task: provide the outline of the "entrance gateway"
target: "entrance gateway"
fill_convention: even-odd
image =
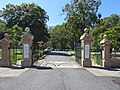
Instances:
[[[92,66],[91,55],[91,50],[90,52],[91,48],[91,38],[89,34],[88,35],[88,30],[86,27],[84,30],[85,33],[80,37],[81,43],[81,65],[84,67],[91,67]],[[104,35],[103,38],[100,43],[102,44],[102,58],[100,62],[103,64],[101,66],[108,68],[115,67],[120,67],[120,59],[112,58],[111,59],[110,50],[110,42],[107,37],[107,35]]]
[[[32,61],[32,47],[33,37],[34,39],[33,35],[31,35],[29,31],[31,30],[27,27],[26,26],[25,31],[26,31],[22,37],[21,38],[22,47],[23,51],[23,58],[21,62],[21,66],[24,67],[32,67],[33,62]],[[80,37],[81,43],[81,65],[84,67],[90,67],[92,66],[91,55],[91,38],[89,34],[88,35],[88,30],[86,27],[84,30],[85,33]],[[102,60],[101,60],[103,68],[104,67],[120,67],[120,60],[118,59],[116,59],[110,58],[110,41],[108,40],[106,35],[105,35],[103,40],[99,43],[101,43],[103,47],[102,56]],[[11,66],[10,53],[10,45],[12,42],[9,38],[8,34],[5,34],[3,39],[1,41],[0,39],[0,44],[2,47],[1,53],[2,51],[2,53],[0,61],[0,66],[5,67],[9,67]],[[80,57],[79,58],[80,60]]]
[[[22,47],[23,51],[23,56],[22,54],[23,58],[21,62],[21,66],[24,67],[32,67],[32,47],[31,49],[33,40],[33,35],[32,35],[28,32],[31,30],[27,27],[26,26],[25,31],[26,31],[22,37],[21,38]],[[1,40],[0,39],[0,44],[2,48],[1,50],[1,54],[3,55],[1,55],[0,64],[1,67],[10,67],[11,66],[10,53],[10,45],[12,42],[9,38],[8,34],[7,33],[3,36],[5,37]],[[13,49],[15,49],[14,47]]]
[[[91,40],[91,38],[89,34],[88,33],[88,28],[85,28],[84,31],[85,33],[80,37],[81,43],[81,65],[84,67],[91,67],[92,66],[91,55],[91,50],[90,52],[91,48],[91,44],[90,46]]]
[[[33,35],[30,34],[30,30],[27,26],[25,29],[25,31],[26,31],[22,37],[21,40],[23,47],[23,59],[21,63],[21,66],[24,67],[32,67],[32,47],[33,37],[34,39]]]
[[[2,53],[0,61],[0,66],[7,67],[11,66],[10,55],[10,48],[9,50],[10,44],[11,42],[7,33],[3,36],[5,37],[1,40],[0,39],[0,44],[2,48],[1,49],[1,55]]]

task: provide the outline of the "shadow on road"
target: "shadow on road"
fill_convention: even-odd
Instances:
[[[52,51],[54,52],[50,52],[49,55],[53,55],[62,56],[71,56],[66,52],[58,52]]]
[[[43,70],[51,70],[54,69],[50,67],[46,67],[38,66],[32,66],[32,68]]]
[[[52,70],[54,68],[49,67],[37,66],[31,66],[33,67],[29,67],[27,68],[31,68],[43,70],[47,70],[51,69]],[[25,67],[21,67],[13,66],[11,67],[0,67],[3,68],[7,68],[19,70],[21,69],[25,69]]]
[[[94,68],[98,69],[102,69],[110,71],[120,71],[120,69],[114,68],[108,68],[96,66],[91,66]]]

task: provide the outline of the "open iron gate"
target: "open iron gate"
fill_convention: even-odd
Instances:
[[[76,47],[75,45],[75,59],[79,64],[81,61],[81,45],[77,45]]]
[[[18,45],[12,44],[10,46],[10,59],[12,64],[17,64],[17,62],[21,61],[23,57],[23,52],[22,45]]]
[[[42,48],[38,45],[34,45],[33,43],[32,50],[32,63],[36,62],[37,60],[41,59],[44,53],[43,52],[43,48]]]

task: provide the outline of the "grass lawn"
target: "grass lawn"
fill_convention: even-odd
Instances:
[[[96,64],[101,65],[101,61],[102,61],[101,55],[91,55],[91,58]]]
[[[13,49],[15,50],[11,49],[10,52],[10,59],[12,63],[12,64],[16,64],[19,59],[20,61],[23,57],[22,53],[22,49],[16,49],[18,50]],[[2,50],[0,50],[0,56],[2,59]]]
[[[19,59],[20,61],[23,57],[23,53],[22,55],[23,51],[22,49],[16,49],[18,50],[14,49],[10,49],[10,59],[12,64],[16,64]],[[38,58],[43,56],[43,50],[36,50],[34,54],[36,55],[34,55],[36,59],[36,56]],[[0,56],[2,59],[2,50],[0,50]]]
[[[2,49],[0,49],[0,57],[2,57]]]
[[[16,64],[19,59],[20,61],[23,57],[22,53],[22,49],[19,49],[15,50],[11,49],[10,52],[10,57],[12,64]]]

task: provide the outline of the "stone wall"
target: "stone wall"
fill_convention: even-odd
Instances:
[[[111,67],[117,67],[115,68],[120,67],[120,58],[112,58],[110,59],[111,63]]]

